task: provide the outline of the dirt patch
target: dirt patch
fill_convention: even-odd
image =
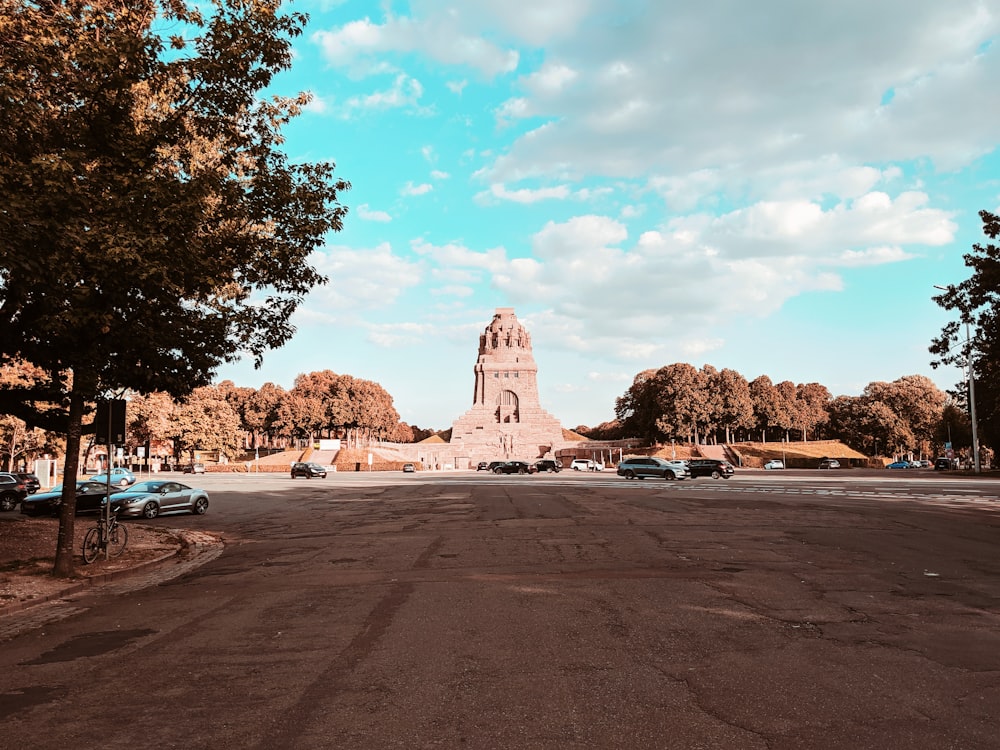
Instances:
[[[73,585],[101,575],[131,568],[161,557],[181,546],[179,540],[168,530],[125,522],[129,535],[127,548],[119,557],[110,560],[100,559],[91,564],[83,564],[81,552],[84,534],[95,524],[95,519],[78,516],[74,527],[75,575],[70,579],[54,577],[53,570],[58,531],[58,520],[51,518],[29,518],[22,515],[3,514],[0,518],[0,611],[8,605],[50,596]]]

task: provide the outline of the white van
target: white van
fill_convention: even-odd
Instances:
[[[570,468],[576,471],[603,471],[603,465],[595,461],[588,459],[576,459],[571,462]]]

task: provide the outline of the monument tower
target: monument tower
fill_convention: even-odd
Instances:
[[[530,335],[517,319],[512,308],[497,308],[492,321],[480,336],[478,358],[474,368],[475,380],[472,408],[453,423],[451,445],[472,465],[485,460],[517,459],[531,461],[553,453],[564,441],[562,428],[557,419],[540,407],[537,386],[537,366],[533,357]]]

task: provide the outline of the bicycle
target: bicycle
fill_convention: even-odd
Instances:
[[[126,527],[119,524],[117,516],[117,509],[112,509],[109,518],[106,523],[103,517],[99,519],[96,526],[88,530],[83,540],[83,561],[88,564],[94,562],[102,551],[105,551],[108,557],[116,557],[122,554],[127,545],[128,537],[128,531]]]

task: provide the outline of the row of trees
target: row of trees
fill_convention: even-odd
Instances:
[[[699,370],[684,362],[638,373],[629,389],[615,401],[616,421],[588,431],[591,436],[607,438],[639,437],[654,442],[711,442],[837,439],[862,452],[896,454],[913,452],[931,456],[946,442],[971,446],[970,422],[959,402],[924,376],[910,375],[891,382],[871,382],[860,396],[832,397],[828,389],[819,383],[797,384],[787,380],[774,384],[767,375],[749,381],[733,369],[718,370],[708,364]]]
[[[316,437],[335,437],[344,439],[348,445],[361,445],[376,440],[411,442],[433,433],[401,423],[390,394],[379,383],[325,370],[299,375],[290,391],[269,382],[258,389],[237,386],[231,381],[196,389],[180,402],[164,393],[137,394],[128,399],[127,446],[132,453],[138,447],[171,444],[173,456],[193,456],[195,450],[209,450],[231,457],[250,449],[285,447],[296,441],[311,444]]]

